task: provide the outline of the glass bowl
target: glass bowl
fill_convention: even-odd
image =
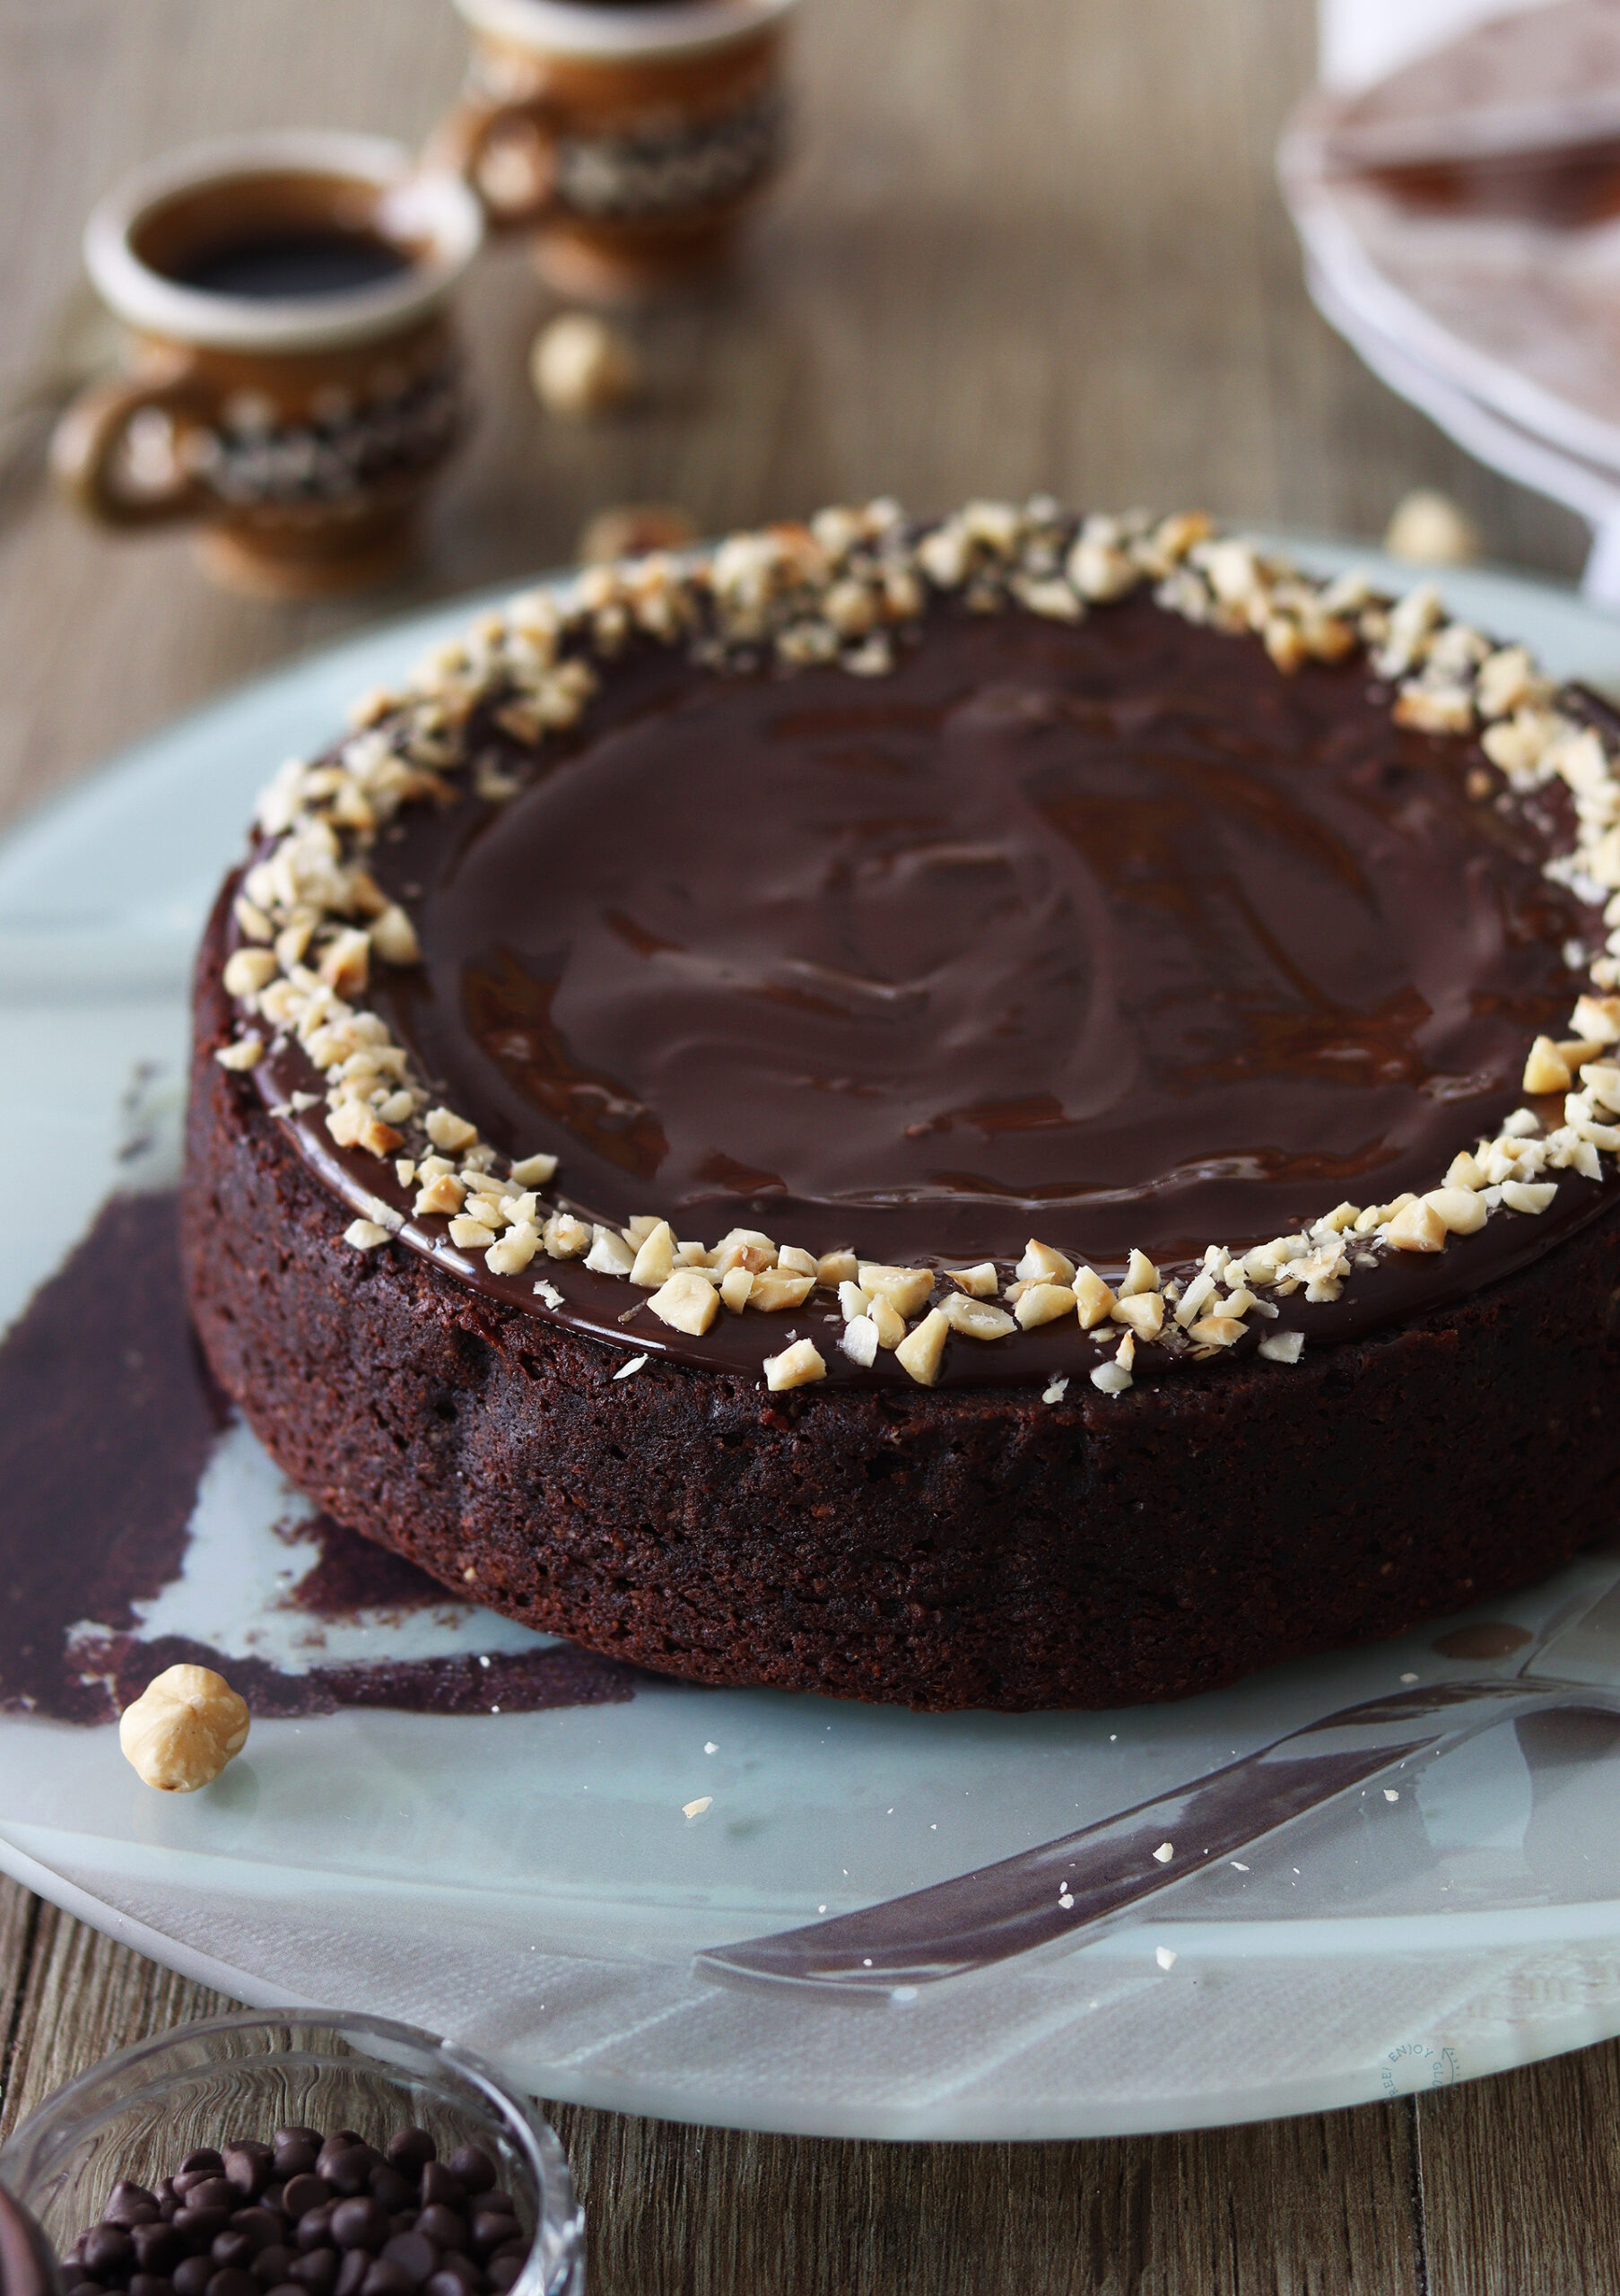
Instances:
[[[562,2149],[551,2127],[483,2061],[417,2028],[363,2014],[284,2010],[239,2013],[186,2025],[102,2060],[60,2090],[18,2127],[0,2152],[0,2180],[34,2217],[61,2256],[100,2216],[115,2184],[126,2178],[151,2188],[191,2151],[239,2136],[267,2141],[280,2125],[353,2129],[380,2150],[393,2131],[414,2123],[434,2135],[441,2159],[462,2144],[476,2144],[493,2159],[533,2245],[507,2296],[584,2296],[583,2218]]]

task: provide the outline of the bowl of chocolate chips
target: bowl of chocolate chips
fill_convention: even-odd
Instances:
[[[62,2296],[582,2296],[584,2223],[562,2149],[546,2123],[483,2062],[421,2030],[362,2014],[271,2010],[185,2025],[100,2062],[49,2099],[0,2150],[0,2184],[39,2229],[57,2261]]]

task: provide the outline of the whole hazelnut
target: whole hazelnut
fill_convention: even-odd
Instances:
[[[247,1742],[250,1719],[248,1706],[220,1674],[203,1666],[183,1663],[165,1669],[120,1717],[119,1735],[123,1753],[146,1784],[164,1792],[190,1792],[214,1780]]]
[[[568,416],[587,416],[625,406],[640,395],[642,380],[640,362],[632,345],[622,334],[592,314],[574,312],[554,317],[536,336],[530,355],[531,378],[537,395],[549,412]]]

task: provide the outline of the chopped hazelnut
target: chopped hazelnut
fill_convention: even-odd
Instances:
[[[1142,1293],[1157,1291],[1160,1287],[1158,1271],[1146,1255],[1138,1249],[1132,1248],[1127,1273],[1119,1288],[1119,1296],[1122,1299]]]
[[[530,1222],[525,1222],[510,1226],[485,1253],[485,1265],[492,1274],[516,1274],[527,1267],[540,1248],[541,1240],[538,1230]]]
[[[223,968],[222,985],[227,995],[238,999],[254,996],[274,978],[278,970],[276,959],[269,949],[259,947],[240,947],[233,952]]]
[[[993,1262],[986,1261],[968,1269],[948,1269],[944,1272],[949,1281],[959,1286],[963,1292],[979,1299],[993,1299],[999,1290],[997,1272]]]
[[[935,1273],[929,1268],[910,1268],[862,1263],[858,1276],[861,1287],[869,1298],[884,1297],[903,1318],[916,1313],[928,1299],[935,1286]]]
[[[250,1033],[218,1049],[213,1057],[221,1066],[232,1071],[246,1071],[256,1065],[264,1054],[264,1042],[257,1035]]]
[[[557,1213],[547,1219],[542,1232],[544,1248],[550,1257],[560,1259],[581,1257],[589,1250],[592,1240],[592,1231],[588,1224],[570,1213]]]
[[[566,312],[551,320],[536,338],[530,354],[530,375],[536,393],[551,413],[577,418],[620,409],[637,398],[642,387],[642,370],[635,350],[621,332],[591,313]]]
[[[721,1277],[718,1288],[719,1296],[728,1311],[740,1314],[747,1307],[755,1275],[745,1265],[736,1265],[727,1270]]]
[[[815,1284],[814,1275],[783,1274],[779,1267],[753,1274],[747,1304],[752,1308],[768,1313],[782,1312],[803,1304]]]
[[[1572,1081],[1571,1071],[1555,1043],[1546,1036],[1537,1036],[1526,1061],[1521,1087],[1526,1092],[1540,1094],[1567,1091]]]
[[[1487,1207],[1479,1193],[1465,1188],[1443,1187],[1425,1194],[1423,1203],[1437,1215],[1449,1233],[1465,1235],[1476,1232],[1486,1223]]]
[[[675,1238],[667,1222],[660,1220],[656,1222],[640,1241],[629,1274],[630,1282],[640,1288],[656,1290],[666,1283],[673,1272],[675,1260]]]
[[[411,966],[420,962],[420,948],[414,926],[405,909],[396,903],[388,903],[377,916],[370,927],[371,944],[377,954],[388,964],[398,967]]]
[[[942,1311],[953,1329],[964,1335],[988,1341],[1006,1336],[1016,1328],[1015,1317],[988,1300],[958,1292],[947,1295]]]
[[[940,1309],[932,1309],[895,1350],[896,1360],[918,1383],[930,1387],[936,1383],[942,1365],[945,1344],[952,1326],[948,1318]]]
[[[1015,1307],[1015,1318],[1022,1328],[1032,1329],[1074,1312],[1077,1305],[1076,1291],[1068,1286],[1048,1283],[1034,1283],[1021,1292]]]
[[[1259,1344],[1258,1353],[1270,1361],[1286,1364],[1298,1363],[1303,1348],[1303,1334],[1297,1330],[1285,1330],[1263,1336]]]
[[[463,1184],[454,1174],[444,1173],[436,1176],[419,1189],[414,1200],[414,1210],[418,1216],[432,1214],[453,1216],[460,1212],[466,1193]]]
[[[1237,1318],[1215,1314],[1197,1319],[1189,1328],[1189,1337],[1200,1346],[1228,1347],[1242,1336],[1245,1327],[1243,1322]]]
[[[1419,1198],[1409,1202],[1393,1215],[1386,1228],[1386,1239],[1391,1247],[1403,1250],[1427,1252],[1438,1251],[1443,1248],[1447,1231],[1441,1219],[1430,1204]]]
[[[779,1268],[790,1274],[809,1276],[813,1283],[819,1279],[819,1264],[815,1257],[800,1248],[784,1247],[779,1252],[777,1264]]]
[[[886,1297],[879,1294],[870,1300],[867,1317],[873,1324],[877,1335],[879,1345],[885,1350],[896,1350],[906,1335],[905,1320]]]
[[[1595,996],[1589,994],[1579,997],[1570,1023],[1578,1037],[1594,1045],[1607,1045],[1620,1040],[1620,996]]]
[[[599,1223],[593,1228],[591,1247],[585,1258],[585,1266],[594,1272],[618,1276],[629,1277],[636,1257],[623,1238],[608,1228]]]
[[[858,1276],[858,1257],[854,1251],[834,1251],[820,1257],[816,1265],[817,1282],[827,1289],[840,1289],[844,1283],[855,1282]]]
[[[478,1137],[476,1127],[445,1108],[440,1107],[429,1110],[423,1119],[424,1129],[434,1146],[450,1152],[457,1152],[475,1145]]]
[[[496,1241],[495,1232],[480,1221],[466,1216],[456,1216],[449,1221],[449,1239],[459,1248],[483,1250]]]
[[[248,1735],[250,1718],[247,1704],[217,1671],[183,1663],[162,1671],[119,1718],[119,1740],[122,1752],[145,1784],[165,1792],[190,1792],[213,1781],[241,1750]]]
[[[1539,1215],[1547,1209],[1556,1194],[1556,1182],[1529,1182],[1509,1180],[1501,1185],[1502,1202],[1511,1210],[1525,1214]]]
[[[1113,1319],[1128,1325],[1139,1338],[1149,1341],[1158,1338],[1163,1327],[1164,1303],[1162,1294],[1153,1292],[1132,1294],[1118,1299],[1110,1312]]]
[[[1081,1328],[1090,1330],[1110,1316],[1116,1303],[1114,1292],[1091,1267],[1084,1266],[1075,1274],[1073,1285]]]
[[[676,1269],[648,1301],[649,1309],[674,1328],[696,1336],[707,1332],[719,1313],[719,1300],[716,1286],[693,1269]]]
[[[344,1232],[343,1240],[356,1249],[364,1252],[374,1250],[389,1239],[389,1231],[374,1222],[357,1217]]]
[[[554,1154],[538,1153],[513,1162],[510,1168],[510,1175],[513,1180],[525,1188],[545,1187],[553,1179],[558,1168],[558,1159]]]
[[[1076,1273],[1074,1265],[1060,1252],[1032,1238],[1028,1240],[1024,1252],[1014,1273],[1020,1282],[1067,1285],[1072,1282]]]
[[[1103,1394],[1119,1395],[1129,1389],[1134,1385],[1132,1373],[1115,1360],[1096,1365],[1089,1375],[1092,1385]]]
[[[868,1318],[862,1316],[846,1324],[840,1337],[840,1345],[850,1361],[864,1368],[869,1368],[875,1362],[879,1343],[875,1326]]]
[[[828,1366],[812,1341],[802,1338],[780,1354],[766,1358],[763,1366],[768,1387],[774,1392],[789,1389],[823,1378]]]

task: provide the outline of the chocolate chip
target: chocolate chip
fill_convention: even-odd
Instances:
[[[102,2223],[95,2227],[86,2238],[82,2261],[85,2271],[101,2281],[121,2278],[134,2269],[136,2253],[130,2234],[118,2224]]]
[[[161,2215],[165,2222],[170,2221],[180,2203],[172,2178],[164,2178],[156,2187],[156,2196]]]
[[[383,2160],[370,2170],[367,2179],[367,2189],[391,2213],[415,2203],[417,2196],[417,2179],[406,2176]]]
[[[497,2171],[494,2164],[481,2148],[466,2144],[453,2153],[448,2164],[452,2173],[459,2179],[466,2192],[474,2195],[484,2193],[493,2187],[497,2180]]]
[[[324,2140],[319,2132],[303,2125],[286,2125],[277,2128],[274,2133],[272,2144],[277,2152],[294,2145],[309,2146],[317,2155]]]
[[[178,2296],[203,2296],[215,2268],[206,2253],[187,2256],[172,2270],[171,2278]]]
[[[167,2276],[144,2273],[135,2273],[128,2283],[129,2296],[172,2296],[172,2282]]]
[[[431,2135],[419,2126],[411,2126],[398,2132],[390,2139],[387,2147],[387,2157],[393,2165],[407,2173],[415,2173],[437,2157],[437,2148]]]
[[[524,2259],[522,2254],[503,2254],[491,2259],[487,2270],[490,2285],[494,2290],[503,2292],[511,2287],[521,2274]]]
[[[440,2203],[423,2208],[415,2218],[414,2229],[433,2243],[437,2249],[461,2248],[466,2245],[468,2231],[466,2219],[457,2212]]]
[[[367,2192],[371,2168],[378,2164],[377,2156],[364,2144],[356,2144],[335,2151],[329,2148],[324,2149],[318,2166],[318,2173],[335,2193],[344,2196],[353,2196]]]
[[[379,2258],[372,2263],[362,2283],[361,2296],[414,2296],[419,2285],[401,2266],[386,2259]]]
[[[441,2259],[440,2269],[450,2273],[460,2279],[465,2288],[481,2292],[484,2284],[484,2276],[480,2267],[466,2255],[457,2250],[445,2253]]]
[[[474,2255],[481,2258],[486,2257],[510,2239],[519,2237],[519,2226],[511,2215],[493,2215],[483,2214],[474,2219],[469,2245]]]
[[[216,2270],[207,2283],[205,2296],[260,2296],[257,2285],[246,2271],[234,2267]]]
[[[309,2211],[319,2208],[330,2199],[329,2190],[322,2179],[311,2173],[302,2172],[290,2179],[283,2191],[282,2208],[286,2216],[296,2224]]]
[[[411,2231],[396,2234],[385,2244],[381,2252],[383,2259],[398,2266],[408,2276],[414,2288],[424,2283],[438,2267],[440,2251],[438,2247],[420,2231]]]
[[[252,2241],[255,2251],[283,2239],[285,2230],[284,2217],[262,2205],[248,2205],[238,2208],[233,2213],[231,2222],[232,2230],[244,2234]]]
[[[187,2205],[178,2211],[173,2221],[174,2228],[181,2236],[189,2253],[199,2254],[208,2248],[216,2235],[229,2225],[231,2210],[223,2207],[193,2207]]]
[[[467,2189],[444,2163],[435,2161],[426,2165],[420,2175],[419,2190],[423,2205],[441,2205],[459,2208],[467,2197]]]
[[[199,2148],[187,2154],[181,2162],[179,2173],[201,2172],[213,2175],[222,2174],[223,2161],[221,2152],[211,2148]]]
[[[467,2284],[457,2273],[442,2266],[426,2283],[425,2296],[467,2296]]]
[[[303,2292],[296,2283],[282,2283],[281,2285],[267,2292],[267,2296],[303,2296]]]
[[[335,2296],[358,2296],[364,2279],[374,2259],[367,2250],[356,2248],[344,2251],[335,2286]]]
[[[379,2201],[369,2196],[344,2199],[334,2209],[331,2222],[332,2235],[341,2248],[351,2249],[364,2248],[376,2252],[390,2236],[392,2220]]]
[[[278,2133],[273,2157],[274,2176],[283,2179],[313,2171],[319,2155],[320,2142],[309,2135],[301,2134]]]
[[[356,2132],[345,2129],[335,2132],[325,2139],[319,2148],[317,2163],[317,2172],[326,2176],[327,2163],[339,2155],[355,2148],[364,2146],[364,2139]]]
[[[138,2224],[130,2231],[139,2270],[148,2275],[169,2276],[184,2254],[184,2243],[172,2226],[159,2221]]]
[[[185,2205],[190,2209],[222,2207],[229,2213],[240,2205],[241,2196],[236,2187],[222,2175],[203,2176],[184,2186]]]
[[[256,2251],[254,2244],[248,2235],[229,2226],[212,2241],[210,2254],[214,2265],[221,2269],[234,2269],[246,2272]]]
[[[300,2250],[306,2253],[331,2246],[331,2216],[336,2204],[329,2199],[304,2212],[298,2218],[294,2233],[294,2243]]]
[[[289,2269],[288,2278],[317,2296],[327,2296],[334,2286],[338,2274],[338,2257],[330,2247],[320,2247],[298,2257]]]
[[[274,2161],[273,2148],[253,2140],[237,2140],[224,2146],[222,2152],[225,2177],[239,2192],[256,2198],[269,2181]]]
[[[155,2221],[159,2213],[156,2196],[136,2184],[122,2179],[114,2187],[102,2213],[104,2222],[120,2225],[126,2229]]]
[[[284,2183],[273,2176],[272,2180],[267,2184],[258,2197],[258,2205],[284,2213]]]
[[[294,2250],[280,2240],[259,2248],[249,2267],[255,2279],[264,2287],[278,2285],[287,2281],[298,2258]]]

